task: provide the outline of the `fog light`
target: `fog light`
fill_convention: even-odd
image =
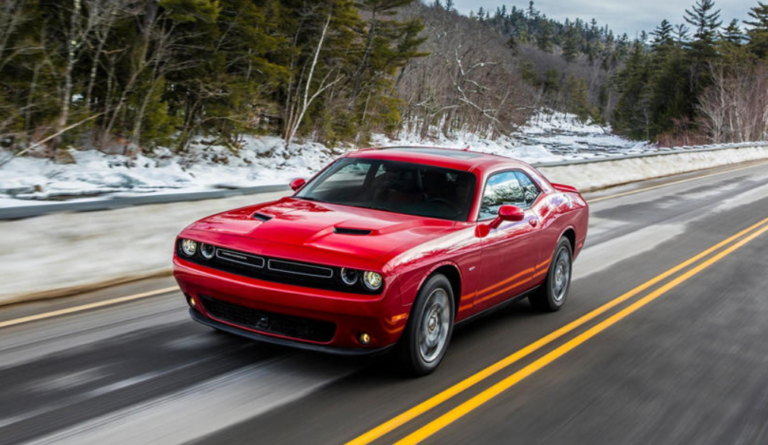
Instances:
[[[358,335],[358,339],[361,344],[366,345],[370,344],[371,340],[371,338],[369,334],[364,332]]]
[[[197,304],[194,298],[191,298],[189,302],[191,307],[196,307],[196,303]]]

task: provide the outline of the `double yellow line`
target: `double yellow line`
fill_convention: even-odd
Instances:
[[[367,445],[479,383],[591,321],[610,310],[693,265],[699,263],[655,290],[600,322],[538,359],[464,402],[398,441],[395,445],[413,445],[421,442],[510,388],[522,380],[551,363],[608,328],[701,272],[768,231],[768,217],[746,229],[722,241],[570,323],[523,348],[505,358],[387,421],[349,442],[345,445]]]

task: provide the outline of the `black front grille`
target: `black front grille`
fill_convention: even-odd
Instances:
[[[332,268],[280,260],[270,259],[268,263],[269,270],[273,271],[300,275],[308,277],[329,279],[333,278],[334,272]]]
[[[345,285],[341,278],[341,269],[337,267],[291,261],[283,259],[255,255],[215,246],[215,254],[212,258],[208,259],[201,254],[201,249],[191,257],[184,255],[181,250],[181,240],[177,248],[179,252],[179,256],[185,260],[204,266],[242,276],[286,284],[360,294],[378,294],[382,292],[381,288],[373,292],[364,286],[360,279],[353,286]]]
[[[249,267],[254,268],[263,268],[265,264],[265,260],[260,257],[239,252],[222,249],[216,249],[216,253],[215,256],[217,260],[221,260],[227,262]]]
[[[254,309],[226,302],[201,295],[200,298],[207,312],[218,319],[240,326],[267,333],[298,339],[324,343],[331,341],[335,334],[336,327],[334,323],[278,314]]]

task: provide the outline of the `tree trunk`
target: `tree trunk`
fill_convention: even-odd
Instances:
[[[72,74],[74,66],[76,62],[76,55],[78,44],[78,29],[81,12],[81,0],[74,0],[74,8],[72,12],[69,38],[67,44],[67,61],[64,74],[64,85],[61,98],[62,102],[61,110],[55,126],[55,133],[60,133],[62,129],[66,126],[69,116],[72,91]],[[52,144],[55,151],[61,141],[61,133],[55,139],[54,137]]]
[[[303,99],[303,104],[295,120],[286,137],[286,147],[289,147],[298,130],[298,129],[309,106],[314,99],[322,90],[322,86],[318,88],[318,92],[309,101],[309,92],[317,63],[321,52],[326,35],[332,19],[332,15],[329,15],[323,28],[307,79]]]

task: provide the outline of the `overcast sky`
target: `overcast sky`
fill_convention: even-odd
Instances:
[[[665,18],[674,24],[682,23],[685,9],[690,7],[696,0],[646,0],[640,1],[618,0],[535,0],[535,8],[541,11],[549,17],[562,21],[567,17],[574,19],[578,17],[588,21],[595,17],[601,25],[607,24],[618,34],[625,32],[634,37],[642,30],[651,31]],[[747,13],[751,7],[757,6],[757,0],[716,0],[716,7],[722,10],[721,17],[725,26],[734,18],[741,20],[748,19]],[[509,10],[513,6],[520,8],[527,8],[528,0],[454,0],[458,10],[465,14],[480,7],[489,8],[493,12],[504,3]]]

